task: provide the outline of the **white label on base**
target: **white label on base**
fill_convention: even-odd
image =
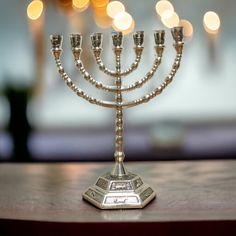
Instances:
[[[111,197],[107,197],[105,201],[105,204],[119,204],[117,205],[122,204],[137,204],[138,202],[138,198],[135,196],[109,196]]]

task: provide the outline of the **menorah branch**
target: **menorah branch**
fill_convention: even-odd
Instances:
[[[101,53],[102,49],[100,48],[95,48],[94,47],[93,52],[95,59],[96,62],[99,67],[100,70],[106,74],[113,77],[116,77],[117,75],[116,71],[109,70],[105,65],[103,61],[102,62]],[[136,69],[137,69],[140,62],[143,49],[143,47],[135,47],[134,50],[136,55],[135,60],[128,69],[125,70],[120,72],[120,76],[125,76],[129,74],[135,70]]]
[[[85,80],[86,80],[91,84],[95,86],[96,88],[111,92],[117,92],[117,88],[114,86],[105,85],[101,82],[95,80],[89,73],[85,68],[83,65],[82,61],[77,59],[77,61],[75,58],[75,64],[78,69]]]
[[[125,76],[129,74],[138,68],[141,58],[143,50],[143,47],[137,46],[134,48],[135,52],[136,55],[135,60],[128,69],[125,70],[121,72],[121,76]]]
[[[101,33],[95,33],[91,35],[92,47],[93,52],[96,62],[98,65],[100,70],[104,72],[106,74],[113,77],[117,77],[117,71],[113,71],[107,68],[103,62],[101,56],[102,50],[102,46],[101,48],[103,37]],[[141,57],[143,50],[143,46],[142,46],[144,38],[144,32],[142,31],[137,31],[133,36],[135,46],[134,49],[136,57],[134,62],[133,62],[129,68],[124,71],[120,71],[119,75],[122,76],[128,75],[129,74],[137,68],[141,59]]]
[[[162,57],[162,53],[161,55],[158,55],[155,60],[152,67],[146,75],[141,79],[137,81],[132,84],[128,85],[124,85],[120,87],[120,89],[117,88],[117,86],[113,86],[105,85],[101,82],[95,80],[87,71],[83,65],[82,61],[77,59],[77,61],[75,58],[75,64],[78,69],[83,76],[83,78],[96,87],[96,88],[111,92],[116,93],[118,90],[122,92],[126,92],[142,87],[145,83],[151,79],[158,68],[161,62]]]
[[[78,96],[84,99],[89,102],[89,103],[98,105],[103,107],[112,108],[116,108],[117,106],[118,105],[114,102],[111,102],[105,101],[92,97],[87,94],[81,89],[76,86],[73,82],[72,80],[65,71],[59,58],[57,55],[58,55],[58,51],[56,51],[56,52],[52,50],[52,54],[53,53],[58,71],[62,79],[63,80],[64,80],[67,86]]]
[[[93,48],[93,52],[95,59],[96,62],[100,70],[106,74],[110,76],[115,77],[117,76],[116,72],[107,68],[103,62],[100,55],[102,50],[101,48]]]
[[[122,105],[123,109],[125,109],[139,105],[145,103],[149,102],[152,99],[161,94],[166,87],[172,82],[175,75],[179,68],[182,56],[183,43],[179,43],[178,45],[174,45],[175,49],[176,47],[177,54],[174,62],[170,73],[169,74],[165,79],[163,83],[151,92],[140,98],[130,102],[123,102]]]
[[[122,91],[126,92],[131,91],[137,88],[141,88],[143,85],[151,79],[157,70],[161,62],[162,57],[161,56],[157,56],[157,57],[154,62],[152,67],[146,75],[141,79],[137,81],[132,84],[128,85],[123,85],[125,86],[121,87],[121,91]]]

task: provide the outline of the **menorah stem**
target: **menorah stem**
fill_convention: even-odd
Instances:
[[[124,128],[123,121],[123,109],[121,106],[117,106],[116,109],[116,119],[115,126],[116,124],[115,133],[115,151],[114,155],[115,159],[116,162],[111,174],[115,176],[123,176],[127,174],[127,172],[124,166],[123,161],[125,156],[124,152],[123,139],[123,126]],[[120,57],[122,49],[121,47],[115,47],[114,49],[116,60],[116,75],[117,73],[116,80],[116,85],[117,89],[116,96],[116,104],[119,105],[123,103],[121,88],[122,84],[121,73],[121,66]]]

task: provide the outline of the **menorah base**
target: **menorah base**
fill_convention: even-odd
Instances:
[[[142,181],[141,177],[135,174],[129,173],[121,177],[110,175],[112,174],[108,173],[98,178],[98,179],[94,186],[88,188],[87,190],[83,195],[83,199],[87,200],[88,202],[101,209],[115,209],[138,208],[142,208],[146,206],[150,201],[154,199],[156,194],[153,189]]]

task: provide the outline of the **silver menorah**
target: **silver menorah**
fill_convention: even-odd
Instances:
[[[83,198],[92,204],[102,209],[135,208],[142,208],[155,198],[155,191],[141,179],[138,175],[128,172],[124,165],[123,161],[125,156],[124,152],[123,131],[123,110],[132,107],[148,102],[156,96],[161,94],[166,87],[171,83],[180,65],[183,48],[183,27],[175,27],[171,30],[174,41],[173,45],[176,51],[176,56],[170,73],[159,86],[149,93],[136,100],[130,101],[123,101],[122,94],[141,87],[153,77],[158,68],[161,63],[164,48],[165,34],[165,30],[158,30],[154,32],[154,36],[156,56],[151,69],[143,78],[129,85],[122,85],[122,77],[126,76],[138,68],[143,50],[144,35],[144,31],[139,31],[133,34],[134,44],[134,49],[136,57],[134,61],[129,68],[123,71],[121,69],[121,62],[122,44],[123,36],[121,32],[112,33],[113,49],[115,56],[116,67],[114,71],[107,68],[104,64],[101,58],[102,48],[102,41],[103,37],[101,33],[95,33],[91,35],[92,49],[96,62],[100,70],[115,79],[115,86],[110,86],[106,85],[101,82],[96,80],[86,71],[80,58],[82,50],[82,34],[73,34],[70,36],[71,48],[74,56],[75,64],[83,78],[99,89],[101,89],[115,94],[115,102],[110,102],[97,99],[88,95],[72,81],[65,71],[63,67],[60,59],[62,51],[62,41],[63,39],[61,35],[51,35],[52,52],[60,75],[67,85],[75,94],[93,104],[109,108],[116,109],[115,128],[115,164],[111,172],[105,174],[99,177],[94,186],[88,188],[83,195]]]

